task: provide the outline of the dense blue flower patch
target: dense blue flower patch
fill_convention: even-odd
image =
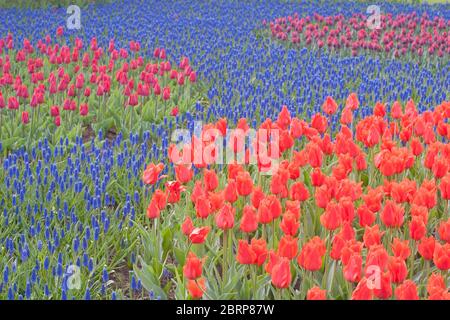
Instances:
[[[0,191],[2,212],[0,234],[2,253],[0,261],[3,277],[0,287],[0,296],[11,298],[47,298],[66,299],[89,297],[104,297],[123,296],[125,288],[141,293],[142,287],[133,275],[124,279],[118,278],[117,272],[124,268],[128,277],[128,263],[133,263],[137,240],[137,234],[132,225],[142,216],[142,191],[141,168],[150,159],[149,155],[159,156],[157,150],[148,147],[148,140],[150,136],[147,131],[140,143],[136,135],[125,140],[120,133],[113,141],[101,140],[102,134],[95,140],[85,144],[79,139],[72,143],[65,139],[52,148],[47,140],[39,141],[39,147],[30,151],[20,150],[3,159]],[[70,287],[69,277],[80,274],[80,287]],[[111,276],[116,282],[108,282]]]

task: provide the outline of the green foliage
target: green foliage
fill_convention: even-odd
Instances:
[[[42,8],[44,9],[54,7],[56,8],[67,7],[71,5],[76,5],[80,7],[86,7],[91,4],[110,3],[114,0],[0,0],[0,8],[24,8],[37,9]]]

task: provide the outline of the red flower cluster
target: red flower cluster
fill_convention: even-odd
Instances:
[[[377,52],[385,52],[396,57],[412,54],[420,56],[426,54],[439,57],[448,56],[450,52],[450,43],[448,35],[450,27],[449,21],[443,18],[430,19],[426,14],[420,17],[415,12],[407,14],[400,14],[396,16],[389,14],[380,15],[380,27],[371,29],[367,25],[368,17],[363,14],[353,14],[350,18],[346,18],[342,15],[330,16],[322,16],[318,14],[300,18],[298,14],[286,17],[278,18],[269,23],[272,36],[280,40],[303,46],[327,47],[331,50],[349,49],[354,56],[362,51]]]
[[[275,288],[287,288],[291,286],[307,286],[306,299],[324,299],[332,293],[311,285],[308,278],[320,273],[324,278],[333,262],[351,289],[347,297],[354,299],[390,298],[405,299],[419,299],[418,285],[427,283],[428,299],[450,299],[443,277],[450,268],[450,221],[448,217],[450,194],[450,130],[450,102],[444,102],[432,111],[418,112],[413,101],[408,101],[404,108],[396,101],[389,114],[384,104],[379,103],[374,107],[373,114],[355,123],[355,135],[348,125],[353,123],[353,112],[358,106],[358,97],[353,93],[347,100],[343,110],[350,120],[342,122],[332,141],[328,118],[316,113],[309,122],[292,116],[284,106],[276,121],[268,119],[262,123],[261,127],[279,130],[288,143],[280,143],[279,166],[272,176],[261,176],[262,167],[258,165],[254,168],[245,162],[229,164],[226,174],[215,170],[213,165],[200,165],[204,173],[194,177],[191,166],[175,164],[176,183],[183,185],[189,194],[192,206],[187,206],[176,196],[172,208],[184,221],[181,227],[184,239],[192,244],[212,243],[214,237],[221,234],[235,238],[236,248],[226,247],[226,237],[222,243],[225,257],[235,251],[237,264],[257,266],[256,272],[267,272]],[[327,115],[335,113],[339,106],[330,96],[322,106]],[[159,194],[170,194],[172,188],[166,183],[166,191],[156,190],[151,201],[157,207]],[[200,297],[199,283],[191,283],[189,289],[193,297]],[[143,175],[151,181],[156,181],[157,174],[153,166]],[[220,120],[211,127],[227,130],[226,123]],[[188,259],[184,268],[189,271],[192,263],[199,264]],[[302,273],[301,277],[293,268],[294,264]],[[245,120],[240,120],[238,126],[244,127]],[[190,274],[185,271],[185,278],[192,280]]]
[[[166,103],[173,100],[171,115],[176,116],[180,110],[175,106],[183,93],[188,80],[191,84],[196,82],[197,77],[187,58],[183,57],[178,67],[173,65],[167,60],[164,48],[157,48],[154,53],[155,61],[150,61],[139,54],[140,42],[130,41],[130,48],[117,48],[113,39],[106,50],[98,46],[96,37],[91,39],[89,49],[84,52],[82,39],[76,38],[73,46],[55,42],[48,36],[38,41],[35,48],[28,39],[24,39],[22,49],[14,49],[13,35],[8,34],[5,39],[0,39],[0,118],[3,109],[18,110],[22,115],[22,124],[38,121],[32,128],[45,127],[47,119],[59,127],[65,121],[81,120],[74,113],[81,117],[87,117],[92,111],[98,121],[103,120],[106,109],[118,106],[144,106],[149,100],[160,100]],[[64,28],[60,27],[57,32],[58,37],[62,35]],[[112,96],[114,101],[107,104]]]

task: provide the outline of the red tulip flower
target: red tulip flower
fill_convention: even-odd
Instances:
[[[204,242],[210,230],[211,229],[207,226],[199,228],[194,228],[190,234],[189,237],[190,241],[194,244],[199,244]]]
[[[29,115],[27,111],[23,111],[22,113],[22,117],[21,119],[23,124],[25,124],[29,123]]]
[[[194,280],[200,278],[202,274],[202,269],[204,261],[203,259],[199,259],[193,252],[189,252],[184,266],[183,267],[183,271],[184,277],[190,280]]]
[[[337,103],[336,102],[332,97],[328,96],[325,101],[322,107],[322,108],[326,114],[331,115],[335,113],[338,107]]]
[[[144,184],[152,185],[156,183],[161,177],[159,177],[159,175],[162,171],[164,168],[164,164],[160,163],[156,165],[152,163],[146,167],[146,168],[143,173],[142,179],[143,179]]]
[[[290,263],[289,259],[282,257],[280,257],[278,262],[272,267],[271,273],[271,277],[272,283],[275,287],[283,289],[284,288],[288,288],[290,285],[292,277],[290,267]]]

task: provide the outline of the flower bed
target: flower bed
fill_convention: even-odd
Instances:
[[[177,66],[168,59],[164,48],[155,48],[151,59],[141,55],[140,42],[130,41],[129,48],[116,48],[114,40],[110,40],[108,48],[99,47],[95,37],[90,40],[89,49],[85,50],[81,39],[76,38],[73,46],[53,41],[50,36],[38,41],[35,47],[25,38],[22,49],[14,49],[16,45],[12,35],[8,34],[6,38],[0,40],[0,136],[4,149],[16,149],[23,145],[33,144],[41,137],[52,137],[51,143],[58,142],[60,138],[68,136],[72,139],[85,132],[86,127],[96,132],[100,129],[105,131],[112,130],[114,134],[121,131],[126,135],[130,132],[147,130],[154,124],[162,121],[167,117],[175,117],[179,114],[193,109],[196,101],[201,98],[199,91],[196,87],[197,75],[190,65],[187,57],[183,57]],[[61,26],[57,31],[57,37],[61,37],[65,31]]]
[[[388,113],[384,104],[377,102],[371,115],[353,120],[353,113],[360,105],[354,93],[347,100],[340,117],[340,126],[333,132],[327,119],[337,111],[338,104],[329,96],[323,104],[323,112],[315,114],[309,122],[292,116],[284,106],[276,119],[266,119],[257,130],[254,140],[246,147],[238,142],[224,119],[204,127],[200,137],[193,136],[191,145],[184,143],[182,150],[173,145],[169,146],[169,156],[173,163],[175,176],[159,176],[164,164],[149,165],[143,173],[143,182],[150,186],[165,180],[164,185],[152,191],[146,214],[149,219],[149,229],[142,231],[144,239],[143,252],[135,269],[147,289],[157,291],[165,298],[169,289],[174,289],[176,298],[241,299],[374,299],[420,299],[450,299],[446,279],[450,265],[450,231],[449,206],[450,194],[449,131],[450,103],[444,102],[431,111],[420,113],[411,99],[404,107],[397,101]],[[217,163],[223,142],[218,138],[231,135],[226,144],[236,156],[226,167]],[[156,270],[167,268],[174,274],[175,288],[161,288]],[[266,149],[276,142],[279,152],[269,152],[271,174],[267,175]],[[268,131],[278,131],[279,140],[259,140]],[[237,127],[245,133],[251,129],[242,118]],[[239,152],[244,153],[241,164],[237,162]],[[193,167],[203,171],[194,176]],[[256,158],[252,163],[252,152]],[[199,161],[189,162],[198,157]]]
[[[412,58],[423,57],[423,59],[442,58],[447,61],[450,54],[450,44],[447,36],[450,30],[450,22],[443,18],[430,19],[426,14],[419,16],[414,12],[407,14],[380,14],[379,26],[375,25],[376,21],[363,14],[354,14],[348,19],[344,15],[324,16],[317,14],[301,18],[297,13],[291,16],[278,18],[268,23],[272,37],[282,41],[286,41],[295,46],[319,48],[329,51],[341,51],[351,53],[351,55],[381,53],[388,57],[405,57]]]

